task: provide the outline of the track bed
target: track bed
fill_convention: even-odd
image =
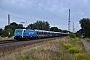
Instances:
[[[29,45],[36,44],[34,43],[39,43],[45,41],[54,40],[59,38],[63,38],[61,37],[53,37],[55,38],[51,38],[39,39],[35,40],[23,41],[10,40],[12,41],[8,40],[9,41],[0,41],[0,52],[3,52],[13,50],[17,48],[23,47]]]

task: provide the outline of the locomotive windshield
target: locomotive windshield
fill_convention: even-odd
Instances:
[[[15,32],[22,32],[22,30],[15,30]]]

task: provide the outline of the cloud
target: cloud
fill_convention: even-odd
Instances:
[[[22,21],[26,21],[26,19],[28,23],[26,24],[32,23],[37,20],[43,20],[48,21],[51,25],[55,25],[54,24],[60,28],[60,27],[64,26],[63,29],[66,29],[65,25],[66,27],[68,24],[68,10],[70,6],[71,12],[71,23],[74,22],[78,21],[82,18],[85,17],[89,17],[90,15],[90,7],[89,9],[90,0],[71,0],[71,2],[70,4],[70,0],[69,1],[67,0],[21,0],[23,1],[19,0],[8,0],[10,1],[6,0],[0,0],[0,7],[4,9],[0,9],[0,13],[1,12],[4,13],[11,14],[11,15],[11,19],[12,23],[14,21],[18,22]],[[1,17],[1,13],[0,14],[0,18],[6,19],[7,17],[6,15],[2,15]],[[13,15],[14,15],[16,16],[12,16]],[[17,16],[19,17],[14,17]],[[20,17],[22,18],[17,18]]]
[[[90,0],[83,0],[84,4],[90,4]]]
[[[8,24],[6,20],[7,19],[0,18],[0,22],[1,22],[0,24],[0,28],[4,28],[6,24],[7,25]]]

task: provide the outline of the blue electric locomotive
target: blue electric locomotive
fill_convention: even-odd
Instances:
[[[13,38],[17,40],[22,39],[27,39],[36,38],[37,36],[37,32],[34,30],[32,30],[28,29],[30,30],[22,29],[15,29],[14,35],[15,37]]]

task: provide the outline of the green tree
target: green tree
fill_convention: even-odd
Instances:
[[[58,32],[60,30],[56,27],[52,27],[51,26],[50,31],[53,31]]]
[[[9,30],[11,34],[9,35],[11,36],[15,35],[14,34],[15,29],[23,29],[24,28],[22,24],[18,24],[14,22],[13,21],[10,25],[6,25],[4,28],[4,34],[2,35],[7,36],[8,36],[8,32]]]
[[[4,30],[3,33],[3,37],[7,37],[8,35],[8,30]]]
[[[8,29],[10,30],[4,30],[3,32],[3,36],[6,37],[7,37],[9,33],[7,32],[10,31],[10,36],[8,37],[12,37],[14,34],[12,29]]]
[[[71,32],[69,35],[71,38],[75,38],[77,36],[75,34]]]
[[[90,37],[90,19],[88,18],[84,18],[79,21],[81,25],[82,33],[84,36],[85,37]]]
[[[66,33],[70,31],[64,30],[61,31],[64,33]]]
[[[14,22],[9,25],[6,25],[4,29],[4,30],[8,30],[9,28],[13,30],[13,33],[15,29],[23,29],[24,28],[22,24],[18,24]]]
[[[75,33],[77,37],[79,37],[83,36],[82,32],[83,34],[82,29],[81,29]]]
[[[62,30],[60,29],[58,29],[58,32],[62,32]]]
[[[43,21],[36,21],[35,23],[31,24],[29,24],[27,28],[36,29],[45,30],[49,30],[50,27],[48,22],[46,21],[47,22]]]
[[[4,35],[3,34],[3,29],[0,29],[0,36]]]

